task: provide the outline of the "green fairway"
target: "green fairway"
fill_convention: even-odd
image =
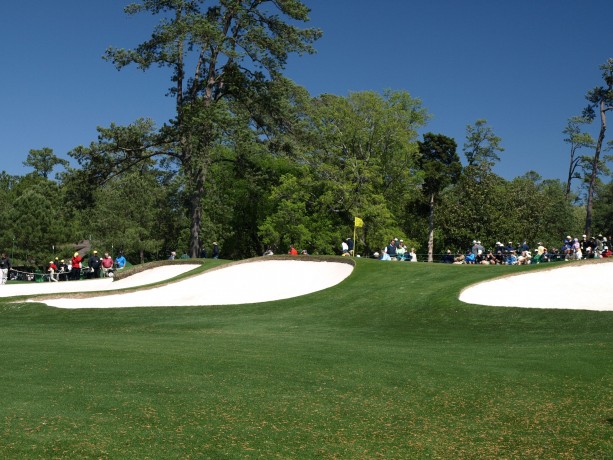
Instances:
[[[469,305],[457,301],[459,290],[473,282],[527,268],[515,267],[393,263],[359,259],[352,275],[338,286],[300,298],[253,305],[214,307],[150,308],[94,310],[63,310],[30,303],[0,303],[1,406],[0,458],[81,458],[170,459],[202,458],[489,459],[613,459],[613,312],[497,308]],[[530,295],[521,292],[500,295]]]

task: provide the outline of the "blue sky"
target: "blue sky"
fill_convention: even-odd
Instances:
[[[455,138],[461,155],[466,126],[483,117],[502,140],[503,152],[494,170],[508,180],[534,169],[545,178],[566,179],[569,149],[561,134],[569,117],[580,114],[588,90],[602,83],[599,67],[613,54],[612,0],[517,0],[512,2],[499,0],[305,0],[312,11],[310,26],[322,29],[325,36],[315,44],[318,54],[291,58],[285,73],[315,96],[324,93],[344,95],[357,91],[405,90],[421,101],[433,118],[423,132],[433,131]],[[166,73],[156,68],[143,72],[133,67],[118,71],[101,57],[108,46],[131,48],[148,38],[157,19],[145,16],[126,16],[122,11],[128,0],[83,1],[79,0],[57,0],[53,2],[22,0],[4,5],[0,33],[0,53],[4,65],[0,77],[0,169],[14,175],[29,172],[22,165],[30,149],[52,148],[55,154],[66,159],[68,150],[96,139],[96,127],[129,123],[140,117],[150,117],[160,124],[173,116],[173,100],[165,96],[169,81]]]

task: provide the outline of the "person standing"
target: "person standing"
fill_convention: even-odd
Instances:
[[[103,276],[104,277],[108,277],[111,272],[112,272],[113,264],[113,260],[110,256],[108,252],[105,252],[104,256],[101,261],[101,265]]]
[[[48,266],[47,271],[49,274],[49,281],[58,282],[59,280],[59,275],[57,275],[58,268],[56,264],[53,260],[51,260]]]
[[[391,261],[396,261],[397,259],[397,250],[396,243],[395,239],[392,239],[389,244],[386,248],[385,253],[389,256]]]
[[[80,280],[81,272],[81,263],[83,259],[79,254],[78,252],[75,252],[72,258],[71,263],[72,261],[72,266],[70,274],[71,274],[70,279],[75,280]]]
[[[92,254],[88,260],[88,265],[91,273],[94,279],[96,279],[100,278],[101,261],[98,255],[98,254],[97,250],[94,250]]]
[[[220,250],[217,242],[213,242],[212,257],[214,259],[218,259],[219,257]]]
[[[11,265],[10,260],[6,254],[7,253],[2,253],[1,257],[0,258],[0,284],[6,284],[7,281],[9,276],[9,272],[11,268]]]
[[[61,259],[58,267],[59,277],[59,281],[67,281],[68,279],[68,274],[70,270],[64,259]]]

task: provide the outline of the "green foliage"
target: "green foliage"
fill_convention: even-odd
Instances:
[[[593,203],[595,190],[597,186],[597,182],[600,171],[601,161],[600,156],[603,148],[606,129],[606,113],[613,109],[613,58],[609,58],[606,63],[600,66],[604,85],[596,87],[587,93],[588,106],[584,109],[583,116],[590,121],[595,118],[596,111],[598,111],[600,118],[600,129],[593,156],[589,173],[589,182],[587,194],[585,232],[588,237],[591,236]]]
[[[613,249],[613,243],[611,243],[610,239],[613,234],[613,182],[609,182],[608,184],[600,184],[597,189],[596,198],[594,204],[594,221],[596,222],[595,229],[595,233],[600,233],[609,239],[609,247]]]
[[[116,252],[121,249],[129,260],[144,262],[146,253],[148,259],[159,257],[165,237],[160,231],[160,222],[168,218],[170,210],[167,209],[167,190],[160,182],[155,171],[143,167],[140,171],[134,171],[114,178],[94,191],[96,205],[90,212],[86,222],[87,229],[92,237],[91,243],[100,251]]]
[[[327,95],[314,99],[304,112],[301,149],[294,153],[297,164],[304,167],[291,178],[286,178],[279,190],[273,190],[271,201],[273,210],[259,230],[266,244],[285,248],[290,239],[308,246],[314,252],[325,253],[338,248],[341,240],[353,234],[354,216],[361,216],[366,225],[359,235],[359,246],[367,253],[378,249],[394,235],[402,236],[399,221],[403,208],[400,203],[417,194],[420,177],[416,172],[417,145],[415,141],[418,129],[426,123],[428,116],[420,101],[401,91],[387,91],[382,94],[371,92],[353,93],[346,97]],[[290,223],[298,228],[292,232],[287,227]]]
[[[426,133],[423,137],[423,142],[418,142],[420,155],[419,164],[423,174],[424,180],[422,187],[424,195],[429,198],[432,195],[436,195],[445,188],[458,181],[462,168],[459,157],[456,152],[457,145],[454,139],[440,134]]]
[[[443,237],[441,249],[450,248],[456,250],[464,250],[474,238],[484,242],[489,241],[495,242],[501,237],[500,227],[506,218],[502,193],[504,180],[492,172],[487,164],[465,167],[456,185],[446,190],[441,196],[439,212],[441,233]]]
[[[468,166],[464,171],[458,184],[442,195],[441,208],[441,236],[444,244],[438,247],[439,252],[448,247],[454,250],[465,250],[473,239],[481,240],[487,248],[492,248],[496,241],[528,242],[531,246],[540,241],[549,247],[558,247],[566,234],[576,235],[580,233],[582,213],[565,198],[565,185],[558,180],[550,180],[542,181],[538,173],[530,172],[511,181],[506,181],[487,170],[481,170]]]
[[[30,150],[26,160],[23,163],[24,166],[28,166],[33,168],[35,174],[47,179],[50,174],[56,166],[60,165],[67,168],[69,164],[68,161],[61,159],[54,154],[52,149],[46,147],[39,150]]]
[[[502,139],[494,134],[493,129],[487,125],[486,119],[479,119],[472,125],[468,125],[466,129],[466,141],[463,148],[469,166],[475,166],[480,165],[490,169],[500,159],[497,152],[501,152],[505,150],[500,144]]]
[[[7,216],[6,227],[12,235],[19,252],[14,256],[30,264],[43,266],[53,254],[54,248],[65,242],[68,236],[63,226],[62,214],[65,210],[62,191],[57,184],[40,176],[28,175],[21,179],[14,188]]]
[[[0,222],[3,222],[0,226],[0,252],[5,252],[10,255],[11,255],[15,234],[15,229],[11,220],[11,215],[13,207],[14,193],[15,184],[19,181],[19,178],[8,174],[3,170],[0,174],[0,200],[3,204],[0,208]]]
[[[163,18],[149,39],[132,50],[108,48],[104,57],[115,64],[118,70],[132,63],[144,70],[154,65],[169,67],[172,71],[170,94],[176,98],[177,117],[159,132],[165,145],[164,154],[176,161],[184,178],[190,212],[189,251],[192,256],[197,256],[202,234],[203,198],[206,192],[209,169],[215,160],[214,156],[226,139],[226,121],[247,115],[251,125],[257,131],[263,128],[275,129],[283,118],[285,105],[278,103],[290,85],[280,76],[290,54],[313,53],[312,43],[322,35],[318,29],[301,29],[297,24],[307,21],[309,9],[298,0],[250,3],[238,0],[212,2],[194,1],[169,2],[160,0],[153,0],[130,6],[126,10],[127,14],[143,13],[162,14]],[[233,102],[237,104],[232,108],[225,104]],[[135,151],[126,151],[131,158]]]
[[[577,234],[578,224],[572,211],[572,207],[564,197],[563,186],[559,181],[549,181],[543,184],[528,175],[506,183],[502,202],[505,204],[505,217],[502,221],[500,228],[501,234],[516,242],[527,240],[532,245],[540,241],[549,247],[558,247],[564,235],[569,234]]]
[[[424,135],[424,141],[418,143],[420,152],[419,165],[422,171],[424,179],[422,190],[425,199],[429,205],[428,234],[428,261],[433,262],[433,254],[435,219],[435,207],[440,193],[448,186],[457,182],[459,179],[462,169],[459,157],[456,152],[457,145],[455,140],[439,134],[428,133]]]
[[[570,144],[570,160],[569,167],[566,190],[566,196],[569,197],[571,190],[571,183],[573,179],[581,178],[578,169],[586,165],[586,156],[578,156],[578,150],[584,148],[591,148],[595,147],[595,142],[592,136],[588,133],[582,132],[581,126],[590,122],[590,120],[583,117],[571,117],[568,121],[567,125],[563,132],[566,136],[564,141]],[[589,176],[584,170],[584,176]]]

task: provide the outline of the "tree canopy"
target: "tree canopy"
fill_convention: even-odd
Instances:
[[[463,165],[456,150],[459,140],[427,131],[418,142],[431,117],[421,100],[404,90],[374,89],[342,95],[324,94],[314,97],[282,74],[289,57],[311,52],[322,31],[302,27],[308,20],[309,9],[299,0],[144,0],[125,7],[126,14],[150,14],[159,20],[149,37],[132,49],[109,48],[103,57],[120,69],[133,65],[147,71],[159,66],[170,70],[169,87],[160,91],[174,99],[175,110],[168,120],[137,119],[125,125],[98,127],[98,137],[86,146],[77,146],[68,153],[79,165],[73,169],[46,147],[30,150],[24,165],[33,169],[23,177],[1,174],[0,245],[15,248],[16,257],[23,263],[44,264],[52,251],[66,251],[86,239],[101,252],[123,250],[132,262],[164,258],[173,250],[195,257],[209,253],[214,240],[220,245],[223,257],[237,259],[262,254],[266,248],[285,253],[291,245],[315,254],[340,253],[341,241],[353,235],[356,216],[364,222],[357,232],[359,254],[370,256],[395,236],[421,251],[427,246],[428,261],[447,250],[464,251],[474,238],[490,246],[500,240],[542,242],[551,247],[559,245],[564,235],[575,235],[585,229],[611,233],[611,186],[600,180],[610,174],[607,166],[606,115],[613,106],[613,60],[601,66],[604,83],[587,93],[588,106],[581,117],[571,117],[563,132],[571,150],[568,181],[545,180],[534,170],[508,181],[494,171],[504,142],[483,117],[468,125],[462,149],[467,161]],[[571,199],[571,181],[581,175],[588,190],[586,202]],[[585,128],[600,115],[600,135],[595,141]],[[53,181],[49,177],[58,165],[65,168]]]
[[[487,124],[487,120],[483,119],[478,119],[474,125],[468,125],[466,129],[466,141],[463,148],[469,166],[474,166],[481,165],[490,168],[501,159],[497,153],[505,150],[500,144],[502,139],[494,134],[493,129]]]
[[[250,126],[261,133],[277,129],[284,105],[278,103],[278,98],[289,84],[281,75],[289,54],[313,53],[312,43],[322,35],[318,29],[300,29],[297,24],[308,20],[309,9],[299,0],[256,1],[234,0],[213,2],[178,0],[151,0],[126,7],[127,14],[148,13],[161,16],[161,20],[149,39],[132,50],[109,48],[104,56],[120,69],[133,63],[145,71],[154,65],[172,69],[170,93],[176,99],[176,117],[156,132],[140,121],[129,127],[111,126],[103,135],[102,142],[74,152],[77,159],[87,169],[108,175],[125,170],[152,157],[162,157],[177,165],[185,180],[186,191],[189,197],[190,234],[189,253],[194,258],[200,251],[203,200],[208,173],[227,134],[227,127],[246,114],[251,120]]]

